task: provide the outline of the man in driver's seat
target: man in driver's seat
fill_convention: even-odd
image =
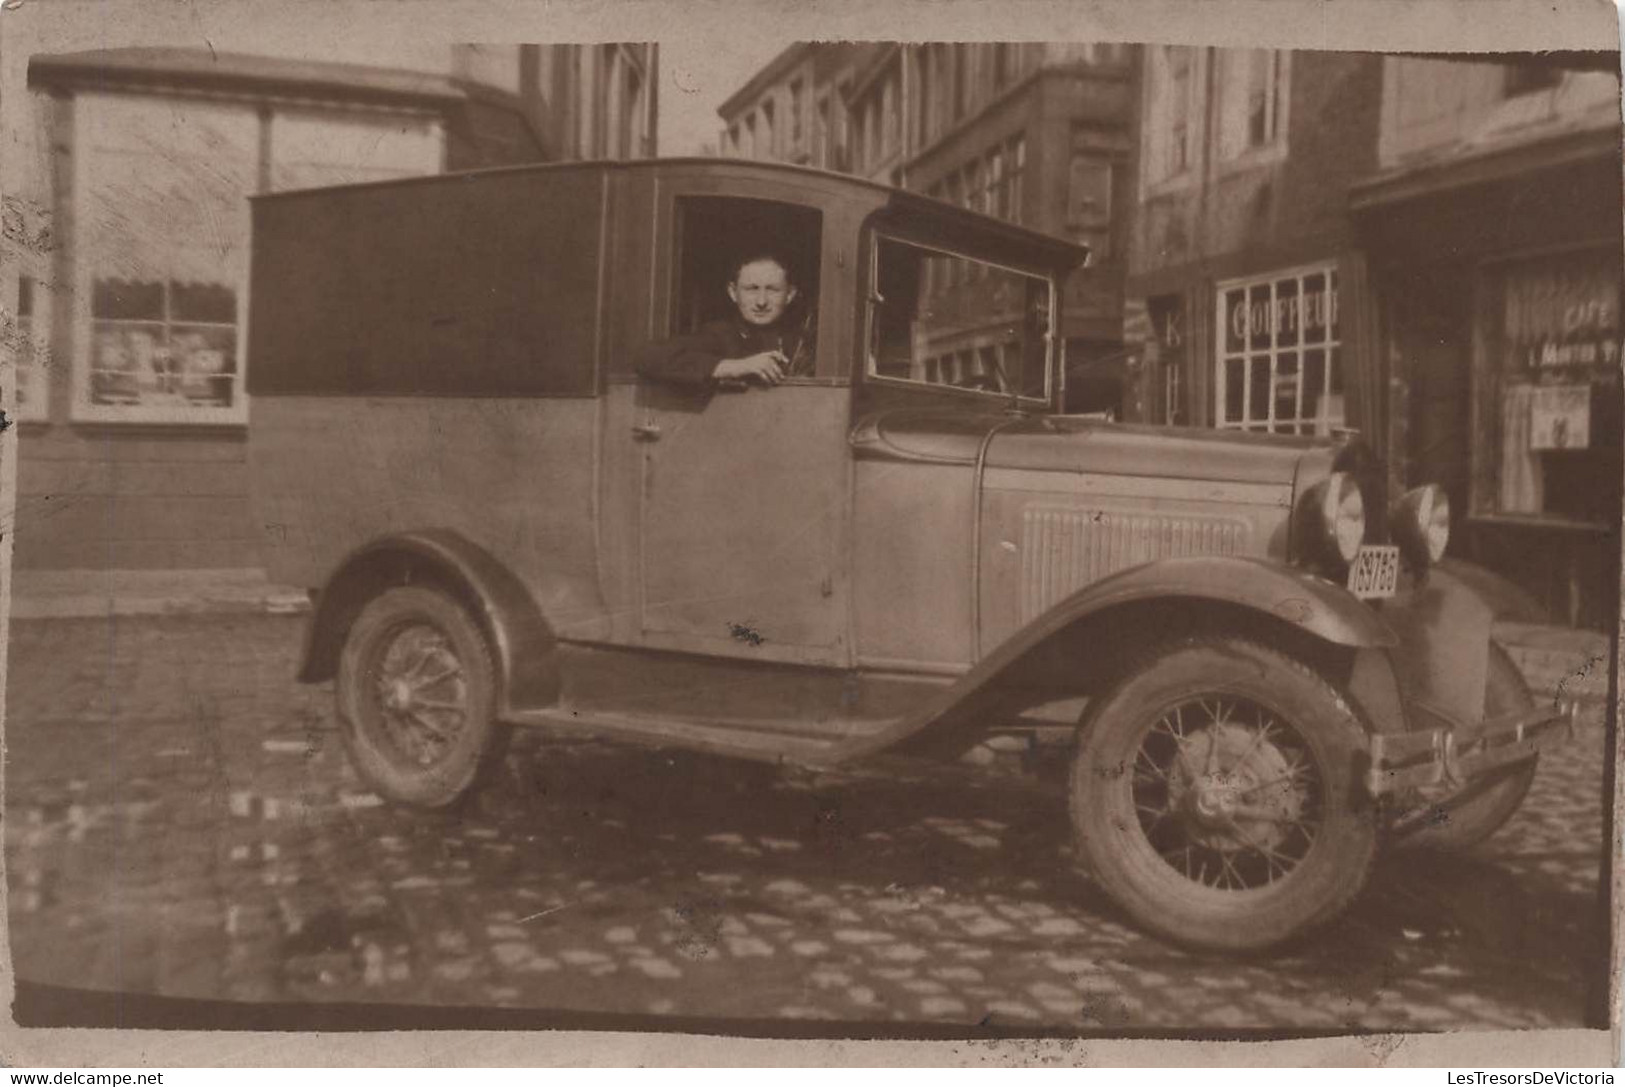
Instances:
[[[813,313],[787,317],[798,294],[785,261],[769,251],[754,251],[737,260],[726,292],[738,311],[736,316],[709,322],[696,331],[647,345],[636,354],[636,370],[645,377],[679,384],[700,385],[778,384],[788,377],[807,376],[814,372]]]

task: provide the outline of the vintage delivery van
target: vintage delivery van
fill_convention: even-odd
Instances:
[[[1077,855],[1091,876],[1145,926],[1184,944],[1237,951],[1275,944],[1332,917],[1361,889],[1378,846],[1394,839],[1458,848],[1494,832],[1522,802],[1542,742],[1566,731],[1567,717],[1535,703],[1489,632],[1515,594],[1483,572],[1445,560],[1451,513],[1437,486],[1390,496],[1366,448],[1353,440],[1127,426],[1062,414],[1061,285],[1087,254],[1070,243],[865,181],[783,165],[669,160],[521,168],[265,196],[255,199],[249,346],[251,464],[272,577],[309,588],[314,600],[300,678],[334,682],[344,738],[357,771],[382,795],[407,805],[446,806],[469,792],[515,725],[821,768],[885,756],[951,757],[993,734],[1064,727]],[[642,346],[729,312],[725,287],[744,246],[778,251],[801,290],[790,320],[813,358],[805,374],[770,388],[681,387],[639,378],[632,363]]]

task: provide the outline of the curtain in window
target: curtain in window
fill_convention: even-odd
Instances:
[[[1502,440],[1498,506],[1499,512],[1519,514],[1538,514],[1544,509],[1544,484],[1541,464],[1536,454],[1530,450],[1531,410],[1537,386],[1525,384],[1507,385],[1503,392],[1501,428]]]

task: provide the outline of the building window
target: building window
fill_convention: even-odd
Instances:
[[[12,343],[15,361],[17,418],[24,421],[43,420],[48,417],[48,369],[47,365],[50,321],[48,312],[49,292],[40,290],[33,277],[19,275],[15,334]]]
[[[1193,168],[1200,113],[1197,72],[1197,50],[1184,46],[1160,46],[1151,50],[1146,139],[1146,173],[1148,182],[1154,184],[1180,177]]]
[[[1268,149],[1285,147],[1283,107],[1285,99],[1287,53],[1269,50],[1226,50],[1219,53],[1220,81],[1219,149],[1221,158],[1230,160]]]
[[[775,116],[775,103],[770,98],[761,104],[761,122],[759,156],[765,158],[773,158],[779,153],[779,147],[777,139]]]
[[[883,155],[888,158],[900,149],[900,106],[895,74],[889,74],[885,80],[881,94],[881,110],[883,115],[882,134],[882,145]]]
[[[735,156],[740,155],[740,131],[738,123],[729,126],[727,130],[727,145],[725,149],[725,153]]]
[[[831,120],[831,101],[826,93],[818,98],[815,109],[813,161],[822,168],[831,168],[833,164]]]
[[[804,139],[804,83],[800,78],[789,83],[790,141],[792,149],[798,151],[802,148]]]
[[[961,44],[953,46],[953,77],[952,118],[955,123],[962,120],[969,111],[972,90],[969,71],[970,53],[970,45]]]
[[[1551,90],[1562,83],[1563,71],[1558,65],[1532,59],[1505,67],[1504,97],[1509,98]]]
[[[1621,287],[1618,254],[1601,250],[1567,252],[1490,268],[1481,280],[1475,365],[1474,508],[1480,514],[1617,525],[1619,516]]]
[[[993,46],[993,84],[996,91],[1008,86],[1015,77],[1014,51],[1016,47],[1013,43],[998,43]]]
[[[78,342],[73,413],[76,418],[107,421],[230,423],[246,422],[240,336],[248,236],[248,195],[257,188],[259,119],[252,108],[136,97],[80,96],[81,130],[74,191],[81,194],[76,236],[81,256],[76,274],[77,326],[88,331]]]
[[[1252,280],[1221,284],[1218,290],[1217,321],[1216,425],[1221,428],[1303,435],[1327,435],[1344,422],[1336,266],[1328,264]]]
[[[1112,199],[1113,166],[1110,158],[1098,152],[1075,151],[1071,159],[1068,182],[1067,223],[1075,229],[1094,232],[1103,230],[1109,225]]]
[[[1014,223],[1021,223],[1023,219],[1023,184],[1026,160],[1026,144],[1024,135],[1018,135],[1005,142],[1003,149],[1004,166],[1003,191],[1000,201],[1004,208],[1003,217]]]
[[[744,125],[744,140],[741,150],[745,158],[756,158],[756,116],[752,114],[746,117]]]

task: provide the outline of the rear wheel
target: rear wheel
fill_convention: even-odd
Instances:
[[[439,591],[404,586],[379,595],[364,608],[350,630],[340,660],[336,693],[343,738],[354,766],[367,784],[386,799],[427,808],[443,808],[462,798],[500,754],[508,731],[495,724],[493,666],[483,634],[463,608]]]
[[[1175,942],[1223,952],[1257,950],[1291,938],[1339,913],[1363,886],[1377,843],[1374,813],[1356,791],[1357,754],[1364,748],[1364,730],[1343,698],[1307,666],[1271,648],[1241,640],[1220,638],[1176,645],[1157,654],[1089,709],[1071,776],[1071,812],[1081,856],[1102,887],[1140,923]]]
[[[1498,770],[1490,782],[1471,783],[1455,791],[1425,798],[1430,810],[1422,817],[1422,827],[1403,841],[1410,847],[1450,851],[1464,850],[1481,842],[1499,830],[1519,809],[1533,782],[1537,768],[1537,759]],[[1491,643],[1486,684],[1485,720],[1533,709],[1534,700],[1517,667],[1504,649]]]

